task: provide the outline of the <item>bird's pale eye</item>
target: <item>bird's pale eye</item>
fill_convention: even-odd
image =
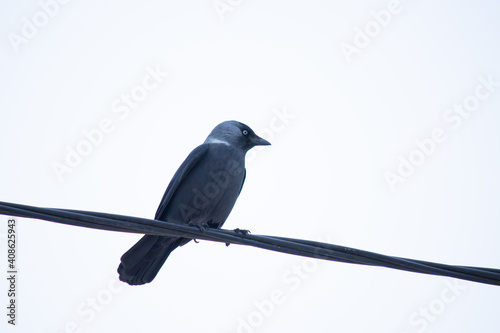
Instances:
[[[249,132],[247,130],[243,130],[242,133],[243,135],[247,136]]]

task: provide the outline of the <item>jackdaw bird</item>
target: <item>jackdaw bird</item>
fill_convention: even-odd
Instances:
[[[155,215],[155,219],[181,224],[187,224],[197,226],[201,229],[208,227],[213,228],[220,228],[228,217],[242,188],[246,176],[245,163],[245,153],[256,145],[271,145],[268,141],[256,135],[252,129],[245,124],[235,121],[225,121],[215,127],[204,142],[192,151],[181,165],[174,175],[165,192]],[[120,280],[131,285],[141,285],[151,282],[155,277],[171,252],[178,247],[188,243],[191,239],[186,238],[149,235],[145,235],[122,256],[118,271]]]

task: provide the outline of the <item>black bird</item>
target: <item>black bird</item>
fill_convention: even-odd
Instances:
[[[242,188],[246,176],[245,163],[245,153],[256,145],[271,145],[268,141],[256,135],[253,130],[246,125],[236,121],[226,121],[216,126],[207,138],[204,143],[193,150],[175,173],[166,190],[155,215],[155,219],[176,223],[194,225],[202,229],[207,227],[214,228],[220,228],[228,217]],[[187,243],[192,239],[151,235],[145,235],[121,257],[121,262],[118,268],[120,280],[132,285],[141,285],[152,281],[171,252],[178,247]]]

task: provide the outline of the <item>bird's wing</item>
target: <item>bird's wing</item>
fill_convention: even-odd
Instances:
[[[181,165],[174,175],[167,188],[165,192],[155,215],[155,219],[160,219],[162,215],[165,211],[170,201],[180,184],[186,177],[192,169],[208,151],[208,144],[202,144],[196,148],[192,151]]]
[[[242,181],[239,193],[238,195],[240,194],[243,187],[244,181],[245,183],[246,175],[246,170],[245,168]]]

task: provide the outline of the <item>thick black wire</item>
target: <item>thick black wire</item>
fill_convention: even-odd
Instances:
[[[419,273],[452,277],[477,282],[494,285],[500,285],[500,269],[460,266],[456,266],[383,255],[375,253],[337,245],[304,240],[281,237],[248,234],[246,235],[232,231],[220,229],[207,229],[203,230],[187,225],[114,214],[63,209],[45,208],[2,202],[0,202],[0,214],[39,219],[70,225],[104,230],[168,236],[174,236],[251,246],[279,252],[314,258],[340,262],[385,267]]]

